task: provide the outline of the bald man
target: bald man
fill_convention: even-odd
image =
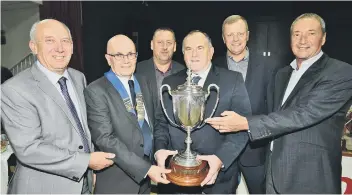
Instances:
[[[101,152],[94,152],[94,148],[91,142],[91,136],[88,129],[83,91],[86,85],[85,77],[81,72],[67,67],[73,51],[73,45],[70,32],[66,25],[56,20],[46,19],[34,24],[31,29],[29,46],[38,60],[33,66],[10,79],[2,86],[1,108],[2,112],[1,118],[18,161],[15,173],[9,184],[8,193],[15,194],[87,194],[92,193],[93,177],[93,170],[99,170],[111,165],[113,161],[108,159],[115,155]]]
[[[157,94],[153,93],[152,87],[147,79],[133,74],[135,70],[137,58],[137,54],[134,43],[129,38],[124,35],[116,35],[109,40],[107,46],[106,60],[111,69],[100,78],[89,85],[84,92],[87,104],[88,122],[91,132],[93,141],[100,151],[111,152],[118,156],[114,159],[114,165],[98,173],[95,193],[100,194],[127,194],[150,193],[150,178],[155,182],[170,183],[160,176],[170,171],[152,164],[153,132],[154,115],[158,102],[158,98]]]

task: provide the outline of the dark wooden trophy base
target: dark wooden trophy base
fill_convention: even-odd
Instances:
[[[180,186],[200,186],[201,182],[204,180],[208,173],[209,169],[208,165],[206,161],[202,161],[200,165],[192,167],[186,167],[178,165],[173,161],[171,160],[169,165],[169,169],[171,169],[171,173],[166,174],[168,180],[173,183]]]

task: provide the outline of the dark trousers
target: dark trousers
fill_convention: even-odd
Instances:
[[[178,186],[174,184],[170,183],[171,184],[158,184],[157,187],[157,194],[202,194],[202,188],[200,187],[186,187]]]
[[[82,190],[81,194],[90,194],[88,183],[87,175],[85,173],[85,176],[81,179],[83,179],[83,183]]]
[[[255,166],[243,166],[239,161],[239,167],[240,171],[243,175],[248,189],[249,194],[265,194],[265,165]]]

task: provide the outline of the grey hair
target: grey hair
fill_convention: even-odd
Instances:
[[[195,33],[199,33],[203,34],[206,38],[208,42],[210,48],[213,47],[211,39],[208,34],[199,30],[193,30],[187,34],[183,40],[182,45],[182,51],[184,54],[184,43],[186,38],[191,35]]]
[[[35,22],[32,26],[30,30],[30,32],[29,37],[30,35],[30,40],[34,42],[36,41],[35,38],[36,31],[37,29],[37,25],[41,23],[46,22],[50,20],[54,20],[52,19],[43,19],[43,20]],[[69,33],[70,38],[72,39],[71,33],[69,29],[66,24],[63,23],[63,22],[57,21],[59,22],[64,26]]]
[[[326,32],[326,26],[325,22],[318,14],[312,13],[305,13],[301,15],[296,18],[293,22],[290,29],[291,34],[292,34],[293,26],[300,20],[306,18],[311,18],[315,19],[320,23],[321,27],[321,29],[324,35]]]

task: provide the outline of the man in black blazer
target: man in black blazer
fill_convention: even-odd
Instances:
[[[150,44],[151,49],[153,52],[153,57],[147,60],[138,63],[136,69],[136,73],[147,77],[150,81],[153,87],[153,90],[157,93],[159,98],[159,93],[158,93],[164,78],[175,73],[176,73],[185,68],[185,66],[173,60],[172,61],[173,54],[176,50],[176,40],[175,35],[173,30],[169,28],[159,28],[155,30],[153,37]]]
[[[111,70],[102,77],[90,84],[84,91],[87,107],[88,123],[92,136],[92,140],[99,150],[104,151],[109,151],[116,154],[116,158],[114,158],[114,165],[97,173],[95,193],[100,194],[125,194],[150,193],[150,182],[149,178],[155,182],[170,183],[160,176],[169,171],[151,164],[153,143],[153,133],[154,115],[158,102],[157,97],[151,89],[151,85],[146,78],[133,74],[135,68],[137,55],[134,44],[131,39],[123,35],[116,35],[108,41],[106,58]]]
[[[325,23],[323,19],[316,14],[309,13],[298,16],[291,26],[291,47],[296,59],[288,66],[279,70],[276,75],[272,86],[275,90],[272,98],[273,102],[269,102],[270,108],[274,111],[268,115],[260,115],[248,117],[243,117],[233,112],[229,117],[208,119],[207,122],[213,126],[221,126],[220,133],[240,131],[246,129],[252,141],[267,138],[272,139],[267,165],[268,169],[266,173],[266,193],[301,194],[313,193],[334,194],[341,194],[341,161],[342,157],[341,144],[342,129],[345,121],[345,115],[352,101],[352,66],[348,64],[332,58],[323,53],[321,49],[326,40]]]
[[[219,57],[214,60],[215,64],[227,69],[240,72],[244,78],[251,105],[252,113],[253,115],[266,114],[268,113],[267,104],[267,90],[271,90],[268,86],[270,80],[277,69],[277,67],[272,64],[267,64],[264,57],[255,53],[255,52],[247,47],[247,42],[249,39],[249,31],[247,22],[245,18],[239,15],[232,15],[225,19],[222,26],[222,32],[223,40],[227,48],[227,52],[225,56]],[[248,190],[250,194],[265,194],[265,167],[264,167],[268,142],[267,140],[262,140],[264,141],[249,142],[241,156],[238,165],[245,179]]]
[[[200,31],[192,31],[184,38],[183,47],[184,58],[187,65],[192,71],[192,78],[201,77],[197,84],[203,87],[204,91],[212,83],[217,84],[220,88],[220,100],[214,116],[227,115],[222,111],[229,110],[239,112],[246,116],[252,115],[248,95],[241,74],[217,67],[211,61],[214,51],[210,39],[207,34]],[[210,167],[209,173],[202,183],[202,191],[206,193],[229,194],[236,193],[238,182],[237,172],[238,174],[237,158],[247,144],[248,139],[248,135],[242,132],[238,133],[220,134],[215,129],[207,125],[191,133],[192,142],[191,149],[199,154],[197,158],[207,161]],[[164,168],[166,158],[175,150],[181,151],[185,149],[184,141],[186,137],[186,132],[170,125],[161,108],[159,107],[156,119],[156,124],[154,132],[155,148],[155,155],[158,165]],[[162,84],[169,84],[172,89],[186,82],[186,69],[166,78]],[[216,101],[216,92],[212,90],[206,104],[205,113],[204,118],[209,116]],[[173,118],[173,111],[171,99],[165,91],[163,97],[167,114]],[[176,189],[182,192],[182,188]],[[175,190],[170,187],[169,189]]]

